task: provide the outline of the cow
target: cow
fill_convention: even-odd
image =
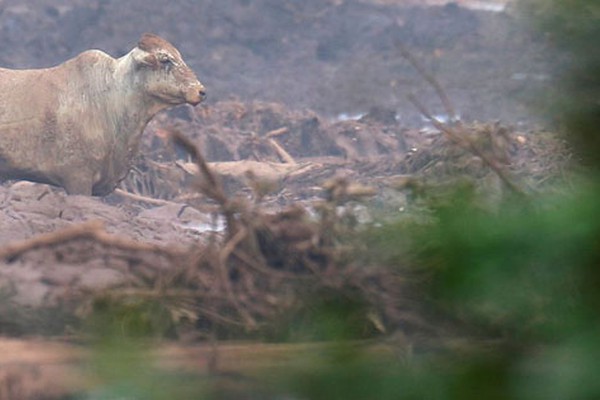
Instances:
[[[0,68],[0,180],[21,179],[63,187],[68,194],[104,196],[112,192],[130,170],[133,157],[137,152],[144,128],[154,115],[163,109],[185,103],[195,106],[205,98],[205,89],[174,46],[157,35],[145,33],[130,53],[115,59],[101,50],[88,50],[57,66],[49,68],[16,70]]]

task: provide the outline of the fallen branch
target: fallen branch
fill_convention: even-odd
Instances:
[[[273,139],[268,137],[267,141],[276,151],[281,158],[284,163],[292,164],[296,164],[296,162],[294,158],[280,145]]]
[[[166,200],[161,199],[157,199],[141,195],[132,193],[122,189],[118,188],[114,191],[115,194],[137,201],[159,206],[173,204],[173,202]]]
[[[279,136],[289,132],[289,128],[287,127],[283,127],[281,128],[275,129],[270,131],[265,134],[265,137],[270,138],[277,136]]]
[[[319,166],[312,163],[304,163],[300,164],[296,163],[285,163],[262,161],[245,160],[235,161],[212,162],[209,166],[213,171],[222,176],[227,176],[242,181],[246,181],[249,170],[253,173],[256,179],[260,180],[275,181],[284,179],[287,177],[300,175],[309,171],[309,170]],[[198,176],[200,175],[197,165],[193,163],[187,163],[180,161],[176,161],[175,165],[189,175]]]
[[[156,245],[138,242],[133,240],[108,234],[105,230],[101,221],[94,220],[71,226],[52,232],[38,235],[30,239],[8,244],[0,249],[0,260],[4,260],[8,262],[12,262],[27,252],[38,249],[52,247],[75,240],[84,239],[89,239],[108,247],[129,251],[150,252],[160,253],[172,258],[179,256],[178,252]]]

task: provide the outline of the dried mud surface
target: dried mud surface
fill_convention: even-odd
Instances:
[[[436,180],[458,171],[479,179],[484,187],[493,175],[465,153],[457,150],[406,101],[405,95],[413,91],[436,116],[444,111],[435,93],[396,49],[399,40],[442,82],[463,120],[501,120],[500,124],[469,124],[471,129],[499,145],[512,172],[531,186],[543,183],[562,160],[560,153],[549,152],[544,137],[529,130],[535,121],[528,106],[536,91],[546,85],[551,76],[542,41],[521,29],[516,15],[471,10],[454,4],[419,8],[399,2],[339,1],[224,0],[163,2],[135,0],[125,2],[64,0],[53,2],[8,0],[0,2],[0,65],[15,68],[51,66],[89,48],[100,48],[115,56],[127,52],[143,31],[153,31],[173,41],[209,90],[210,100],[196,108],[182,107],[158,115],[148,126],[135,168],[120,188],[132,195],[114,194],[101,199],[65,195],[61,189],[25,182],[8,182],[0,187],[0,251],[29,242],[29,249],[0,261],[0,333],[16,334],[33,333],[62,334],[78,310],[72,305],[88,292],[113,287],[127,287],[134,278],[131,270],[141,265],[156,269],[168,268],[174,261],[152,250],[132,256],[130,241],[185,252],[206,241],[210,232],[223,232],[223,222],[215,217],[216,204],[197,192],[194,166],[186,153],[167,139],[176,130],[192,140],[221,175],[227,196],[251,198],[264,189],[263,207],[273,213],[293,204],[308,204],[325,197],[324,182],[342,178],[369,186],[374,191],[366,209],[404,209],[408,196],[394,186],[407,175]],[[40,235],[56,233],[92,219],[101,221],[104,241],[92,237],[31,245]],[[30,310],[46,309],[43,321]],[[491,195],[499,195],[496,181],[489,188]],[[364,220],[371,220],[370,210]]]

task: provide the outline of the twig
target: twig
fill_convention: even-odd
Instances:
[[[440,99],[448,116],[450,121],[456,122],[458,119],[452,103],[441,85],[433,75],[426,71],[424,67],[402,43],[398,41],[396,45],[400,52],[400,53],[427,82],[433,87]]]
[[[229,199],[226,195],[221,182],[213,173],[202,155],[194,144],[185,136],[177,130],[172,130],[171,133],[172,138],[177,144],[185,149],[196,163],[198,169],[205,180],[201,187],[202,192],[211,199],[218,203],[225,218],[227,227],[227,234],[229,238],[233,237],[239,229],[235,216],[236,210],[236,206]]]
[[[245,308],[243,308],[234,293],[231,284],[229,276],[229,271],[227,268],[227,261],[234,250],[242,241],[246,239],[248,233],[247,229],[242,227],[225,245],[220,251],[218,263],[218,267],[221,274],[221,279],[228,297],[238,312],[248,324],[251,328],[255,328],[257,324],[255,320],[248,312]]]
[[[206,189],[205,194],[218,203],[223,207],[228,204],[228,200],[218,179],[212,172],[204,158],[193,143],[185,136],[177,130],[172,130],[171,133],[173,140],[180,146],[186,150],[197,164],[201,174],[207,182],[204,188]]]
[[[268,132],[265,135],[266,138],[271,138],[273,137],[282,135],[290,131],[288,127],[283,127],[281,128],[275,129]]]
[[[267,141],[276,151],[285,163],[292,164],[296,164],[296,162],[294,158],[280,145],[273,139],[268,137]]]
[[[167,200],[151,198],[143,195],[135,194],[119,188],[116,188],[114,193],[127,198],[138,201],[146,203],[160,206],[164,205],[175,204],[172,202]]]

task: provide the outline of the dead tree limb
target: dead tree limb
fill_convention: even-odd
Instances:
[[[289,132],[289,128],[287,127],[283,127],[281,128],[275,129],[268,132],[265,135],[266,138],[271,138],[282,135]]]
[[[297,164],[295,160],[277,141],[272,138],[267,138],[267,143],[271,145],[275,150],[281,158],[284,163],[293,164],[291,165]]]
[[[32,238],[8,244],[0,249],[0,260],[12,261],[26,253],[38,249],[52,247],[75,240],[84,239],[88,239],[101,244],[107,247],[128,251],[151,252],[160,253],[166,255],[170,258],[178,256],[178,252],[156,245],[138,242],[133,240],[109,234],[105,231],[101,221],[95,220],[69,226],[56,231],[38,235]]]

